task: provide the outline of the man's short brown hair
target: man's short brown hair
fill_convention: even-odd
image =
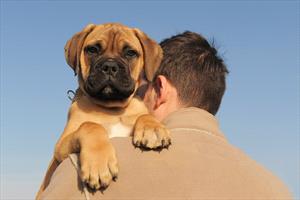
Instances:
[[[198,107],[207,111],[214,115],[217,113],[225,90],[225,77],[228,71],[222,59],[217,55],[217,51],[213,46],[209,44],[207,40],[199,34],[188,31],[185,32],[164,40],[160,44],[164,52],[164,57],[160,67],[155,76],[161,75],[165,76],[175,87],[177,89],[180,101],[186,106],[191,106]]]

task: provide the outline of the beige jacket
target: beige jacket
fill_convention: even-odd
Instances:
[[[90,193],[86,196],[82,189],[82,185],[76,171],[70,159],[65,160],[58,168],[52,178],[50,184],[42,195],[42,199],[128,199],[132,200],[137,199],[215,199],[258,199],[262,200],[269,199],[291,199],[291,196],[286,186],[277,178],[271,173],[228,142],[219,129],[218,124],[214,116],[205,111],[195,108],[185,108],[171,114],[164,122],[171,132],[172,139],[172,143],[171,147],[160,152],[149,151],[145,152],[133,147],[131,142],[131,138],[113,138],[112,141],[117,151],[120,169],[119,177],[117,181],[112,183],[102,194],[100,191],[94,193]]]

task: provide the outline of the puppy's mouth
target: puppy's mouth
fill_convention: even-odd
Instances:
[[[105,101],[123,101],[130,97],[133,93],[135,89],[135,85],[133,81],[129,80],[122,83],[120,83],[115,80],[111,78],[107,78],[109,79],[100,82],[91,80],[90,78],[85,85],[85,89],[89,96],[96,99],[96,100]]]

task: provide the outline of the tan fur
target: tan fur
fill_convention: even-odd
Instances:
[[[144,70],[148,80],[152,80],[154,74],[160,63],[162,56],[162,51],[159,45],[138,29],[132,29],[120,24],[112,24],[96,25],[90,24],[81,31],[73,36],[67,43],[65,47],[65,55],[67,62],[78,76],[79,88],[76,100],[70,107],[66,126],[62,134],[55,147],[55,152],[44,179],[36,198],[39,199],[41,194],[49,183],[52,175],[58,165],[72,153],[80,153],[81,175],[81,179],[85,182],[92,188],[97,189],[101,187],[107,187],[113,178],[118,175],[118,168],[117,159],[114,148],[109,141],[110,134],[116,134],[116,128],[124,127],[124,129],[133,130],[133,143],[137,146],[149,148],[165,147],[170,144],[170,139],[168,130],[149,114],[143,102],[133,93],[129,98],[124,101],[114,102],[101,102],[90,97],[85,91],[83,85],[89,74],[89,66],[90,64],[83,51],[84,47],[99,41],[107,56],[112,57],[118,57],[125,43],[128,43],[140,52],[140,57],[136,59],[130,74],[135,82],[135,92],[141,83],[140,75]],[[120,133],[120,137],[125,135]]]

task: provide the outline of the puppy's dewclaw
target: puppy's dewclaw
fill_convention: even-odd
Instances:
[[[171,144],[171,140],[169,131],[165,128],[163,124],[162,124],[151,115],[149,114],[145,114],[147,115],[143,115],[138,118],[134,128],[133,137],[133,143],[135,146],[148,148],[151,149],[162,148],[167,147]]]

